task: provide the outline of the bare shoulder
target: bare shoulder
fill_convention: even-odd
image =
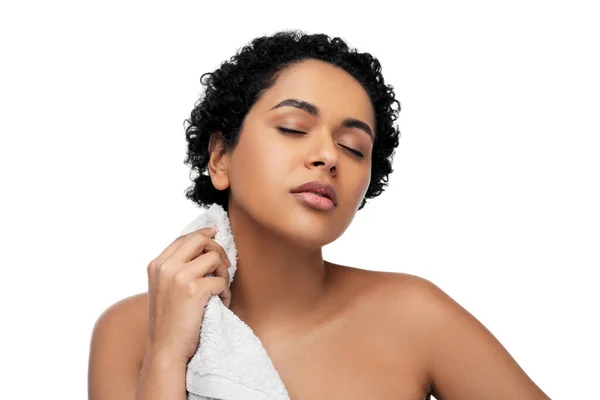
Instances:
[[[444,324],[439,321],[458,318],[464,320],[470,316],[472,322],[477,320],[462,307],[437,285],[426,278],[407,273],[384,271],[361,270],[357,268],[351,268],[352,273],[364,282],[368,282],[369,290],[364,293],[369,302],[377,308],[385,310],[385,316],[392,330],[396,330],[411,340],[411,347],[423,349],[423,358],[426,354],[425,350],[431,346],[430,340],[437,340],[431,333],[433,328],[440,327]]]
[[[417,307],[423,304],[424,296],[435,296],[444,298],[445,293],[438,287],[430,281],[419,276],[406,273],[370,270],[340,265],[335,265],[335,269],[339,270],[339,279],[344,287],[352,290],[357,291],[361,294],[381,303],[377,305],[400,307]],[[449,297],[444,300],[448,301]]]
[[[334,269],[338,271],[338,280],[341,293],[339,303],[344,305],[344,317],[349,323],[344,325],[344,332],[350,332],[357,335],[357,340],[367,344],[369,357],[365,357],[371,364],[380,366],[380,378],[385,382],[383,386],[395,393],[397,398],[425,398],[431,391],[431,384],[427,370],[426,345],[421,336],[423,317],[419,312],[419,305],[430,288],[431,282],[418,276],[405,273],[367,270],[353,267],[337,265]]]
[[[391,334],[390,340],[397,342],[403,341],[409,343],[416,359],[424,360],[426,350],[429,345],[426,341],[431,338],[426,334],[431,327],[432,322],[442,313],[456,312],[458,305],[443,291],[436,285],[428,279],[408,273],[368,270],[345,266],[346,280],[350,282],[347,286],[354,287],[361,304],[360,308],[366,311],[367,319],[371,316],[376,317],[380,325],[385,324]]]
[[[389,338],[391,347],[402,348],[401,352],[408,352],[408,348],[403,348],[400,341],[404,340],[410,344],[414,360],[422,360],[419,365],[431,387],[431,391],[436,398],[447,399],[476,398],[502,399],[509,398],[522,398],[546,400],[550,399],[531,379],[497,338],[473,315],[452,298],[437,285],[427,279],[414,275],[402,273],[374,271],[363,271],[355,269],[349,271],[356,277],[362,276],[363,281],[370,283],[371,288],[367,293],[370,302],[377,309],[387,310],[381,314],[394,336]]]
[[[146,343],[146,334],[148,313],[147,298],[147,293],[141,293],[123,299],[111,305],[99,316],[93,328],[89,352],[88,379],[88,390],[89,398],[127,398],[128,395],[135,399],[137,383],[143,360]]]
[[[144,292],[127,297],[115,303],[106,309],[99,317],[95,325],[94,330],[94,335],[113,335],[118,331],[118,339],[120,343],[129,349],[137,358],[141,367],[146,343],[146,335],[148,316],[148,293]]]

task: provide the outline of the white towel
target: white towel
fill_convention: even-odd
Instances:
[[[224,305],[219,295],[213,295],[206,305],[201,328],[199,346],[195,354],[188,363],[186,374],[186,387],[189,400],[290,400],[289,395],[280,377],[260,340],[248,325],[241,320],[228,308]],[[229,286],[233,280],[237,267],[237,249],[231,232],[228,214],[221,206],[215,203],[191,222],[182,230],[181,235],[206,227],[216,227],[215,241],[223,247],[231,264],[229,268],[230,277]],[[205,276],[215,276],[211,273]]]

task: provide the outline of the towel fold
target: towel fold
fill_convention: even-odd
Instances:
[[[228,308],[223,303],[219,295],[212,295],[206,306],[201,328],[199,345],[197,351],[188,363],[186,373],[186,387],[188,394],[188,400],[290,400],[289,395],[280,377],[260,340],[248,325],[241,320]],[[230,277],[229,286],[233,280],[237,267],[237,250],[231,230],[228,214],[221,206],[215,203],[191,222],[182,230],[181,235],[206,227],[216,227],[215,241],[222,246],[231,264],[229,271]],[[205,276],[215,276],[211,273]]]

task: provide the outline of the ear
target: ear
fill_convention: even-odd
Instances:
[[[221,132],[215,132],[211,134],[209,142],[209,156],[208,169],[211,180],[214,187],[219,190],[226,190],[229,186],[228,170],[230,153],[225,150],[223,138]]]

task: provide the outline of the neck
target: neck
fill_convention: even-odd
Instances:
[[[232,296],[230,308],[235,314],[256,332],[267,332],[271,335],[288,335],[293,334],[315,322],[331,290],[331,264],[323,260],[321,246],[313,247],[308,244],[300,246],[297,240],[286,239],[260,225],[244,211],[230,202],[228,210],[232,234],[234,235],[238,254],[237,269],[231,287]]]

